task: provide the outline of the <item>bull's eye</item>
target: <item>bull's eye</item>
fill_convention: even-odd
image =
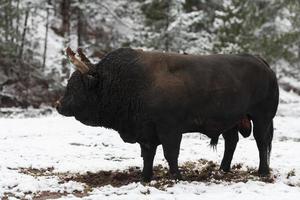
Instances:
[[[93,76],[88,74],[87,77],[89,79],[95,78]]]
[[[95,77],[89,74],[84,77],[83,78],[84,83],[87,88],[90,89],[94,88],[97,84],[98,83],[98,79]]]

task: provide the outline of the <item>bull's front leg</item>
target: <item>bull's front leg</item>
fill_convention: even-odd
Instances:
[[[150,182],[152,178],[153,174],[153,162],[156,152],[157,145],[155,144],[140,144],[141,150],[141,155],[143,159],[143,163],[142,180],[145,182]]]

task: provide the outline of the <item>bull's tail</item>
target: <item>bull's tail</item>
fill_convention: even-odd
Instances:
[[[274,130],[273,125],[273,121],[272,119],[269,129],[269,134],[267,135],[268,139],[268,148],[267,146],[268,150],[267,152],[268,154],[268,163],[270,162],[270,158],[272,147],[272,142]]]
[[[212,137],[210,143],[210,147],[214,150],[218,149],[217,148],[217,147],[219,136],[215,137]]]

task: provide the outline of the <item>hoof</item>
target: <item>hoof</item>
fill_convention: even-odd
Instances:
[[[152,173],[146,173],[144,171],[141,175],[141,178],[142,182],[147,183],[151,182],[153,175]]]
[[[231,170],[223,170],[221,167],[219,170],[220,173],[226,174],[230,173],[228,174],[233,173]]]
[[[142,177],[142,181],[143,183],[147,183],[151,182],[152,178],[153,177]]]
[[[270,174],[269,170],[267,171],[260,171],[259,169],[258,174],[260,177],[266,177],[270,176]]]
[[[258,173],[259,176],[262,177],[266,177],[270,175],[270,171],[268,167],[264,167],[266,168],[259,168]]]
[[[225,167],[221,165],[219,170],[227,173],[227,172],[231,172],[230,169],[230,167]]]
[[[170,178],[174,180],[183,180],[182,175],[179,173],[172,173],[174,174],[170,174]]]

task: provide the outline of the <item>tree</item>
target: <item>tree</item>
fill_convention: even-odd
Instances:
[[[19,17],[22,13],[19,8],[19,0],[15,2],[12,0],[2,0],[0,4],[0,18],[5,20],[0,20],[0,29],[4,31],[0,31],[0,52],[1,56],[2,56],[13,58],[17,58],[18,44],[20,38],[20,34],[18,29],[18,25],[14,26],[16,20],[17,24],[19,21]]]
[[[26,38],[26,35],[28,20],[29,15],[30,7],[29,5],[26,9],[25,14],[24,24],[22,34],[21,41],[19,42],[21,42],[20,46],[18,59],[21,60],[22,60],[23,56],[23,52]]]
[[[170,40],[168,30],[169,25],[172,20],[172,16],[170,16],[170,12],[172,1],[156,0],[152,1],[142,5],[141,9],[145,17],[145,27],[146,25],[145,32],[146,30],[144,37],[146,41],[145,44],[146,46],[151,47],[157,49],[161,49],[166,51],[170,50],[169,49]]]
[[[50,12],[49,9],[51,8],[49,8],[51,4],[51,0],[48,0],[46,10],[46,23],[45,27],[46,25],[45,37],[44,42],[44,46],[43,59],[42,68],[45,69],[46,58],[47,52],[48,35],[49,23],[49,16]]]

